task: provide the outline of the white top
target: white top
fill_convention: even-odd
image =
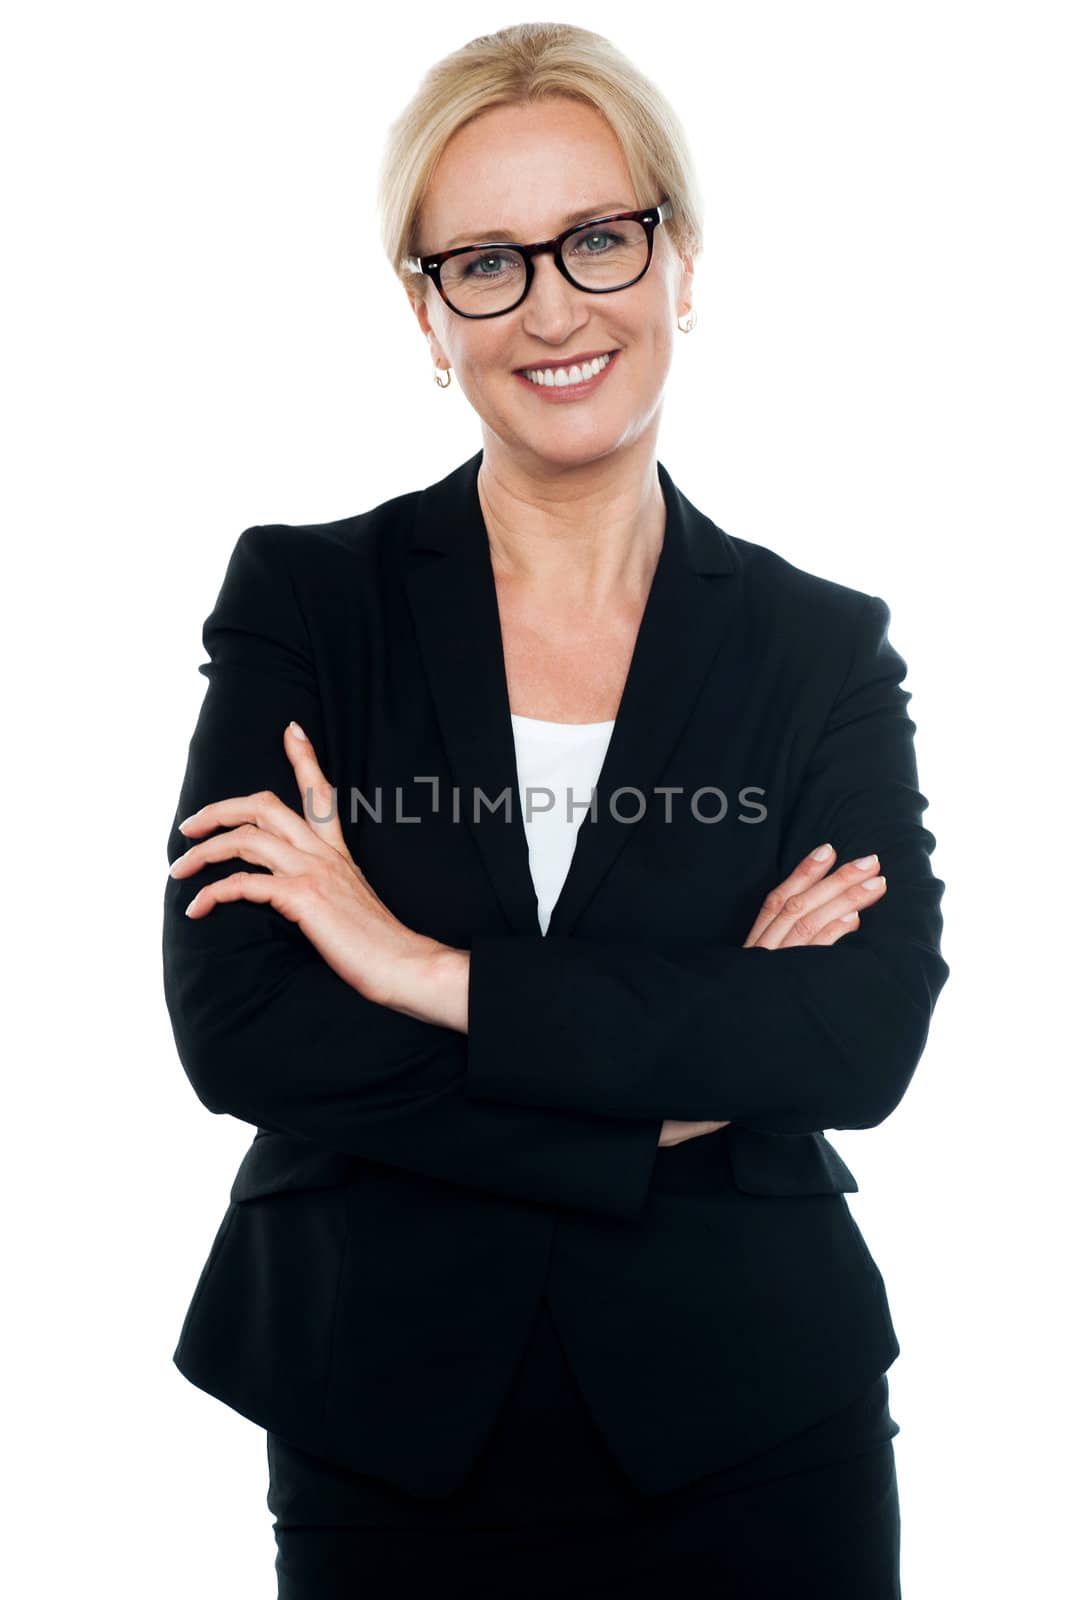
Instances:
[[[518,802],[525,825],[531,875],[536,890],[541,930],[545,935],[552,911],[566,879],[576,844],[577,829],[588,812],[591,792],[597,781],[614,726],[614,720],[583,724],[566,724],[512,715],[519,789]]]

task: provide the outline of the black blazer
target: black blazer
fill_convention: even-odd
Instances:
[[[234,858],[165,885],[164,988],[180,1061],[203,1105],[257,1126],[183,1324],[173,1361],[190,1381],[291,1443],[425,1497],[444,1496],[464,1481],[495,1419],[542,1294],[546,1295],[588,1403],[621,1464],[643,1490],[665,1491],[769,1446],[851,1400],[899,1354],[882,1278],[843,1197],[858,1185],[821,1130],[872,1128],[891,1114],[913,1075],[948,967],[940,952],[942,882],[932,873],[901,658],[888,639],[885,601],[800,570],[772,551],[723,532],[658,471],[668,510],[665,536],[599,785],[546,936],[540,932],[521,809],[497,605],[477,485],[482,451],[437,483],[326,525],[254,525],[239,536],[203,636],[207,684],[167,845],[170,862],[189,845],[176,822],[209,801],[268,788],[302,811],[281,733],[290,717],[302,723],[337,794],[347,844],[378,895],[412,929],[471,951],[469,1035],[378,1006],[341,981],[298,928],[266,904],[230,903],[193,922],[182,911],[200,886],[247,866]],[[823,839],[846,860],[878,851],[888,892],[835,947],[741,948],[765,894]],[[659,1150],[662,1119],[731,1119],[724,1131]]]

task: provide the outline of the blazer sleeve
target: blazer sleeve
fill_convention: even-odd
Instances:
[[[782,877],[822,840],[833,842],[839,865],[875,850],[887,879],[887,894],[861,914],[860,927],[833,945],[769,950],[708,942],[661,939],[621,943],[581,938],[475,935],[471,947],[467,1095],[512,1103],[641,1118],[726,1119],[771,1134],[874,1127],[896,1108],[922,1055],[934,1005],[950,971],[940,952],[942,885],[929,861],[936,841],[920,820],[928,802],[919,790],[904,661],[889,641],[890,608],[879,596],[866,596],[858,612],[849,665],[802,779],[781,840]]]
[[[236,870],[267,871],[267,867],[232,860],[210,863],[187,879],[166,879],[162,940],[164,992],[180,1061],[198,1097],[209,1110],[362,1158],[501,1196],[615,1217],[634,1217],[644,1205],[657,1152],[661,1120],[479,1103],[464,1095],[468,1037],[368,1000],[338,976],[299,930],[271,906],[239,901],[220,904],[205,919],[188,919],[184,910],[199,888]],[[167,849],[170,864],[191,845],[176,824],[208,802],[270,789],[302,816],[298,786],[281,737],[289,718],[301,722],[322,758],[327,747],[311,642],[279,545],[277,526],[246,528],[235,545],[215,607],[202,627],[208,685],[194,731]]]

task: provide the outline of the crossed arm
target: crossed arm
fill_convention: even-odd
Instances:
[[[474,935],[469,953],[423,939],[391,918],[337,838],[309,821],[304,796],[325,780],[315,756],[322,721],[310,647],[271,528],[243,533],[204,631],[209,687],[192,740],[177,817],[199,809],[190,836],[221,826],[231,830],[195,846],[166,886],[163,975],[179,1054],[199,1097],[210,1109],[399,1167],[518,1198],[629,1217],[641,1209],[657,1149],[673,1119],[716,1125],[732,1119],[776,1133],[870,1126],[890,1113],[912,1076],[947,968],[938,951],[942,884],[930,872],[931,835],[923,830],[902,661],[887,640],[887,606],[873,598],[862,610],[850,669],[822,735],[786,834],[785,857],[800,866],[768,899],[744,948],[672,939],[628,944],[534,936]],[[868,871],[849,859],[875,850],[892,890],[859,888]],[[840,913],[875,901],[872,927],[838,923]],[[826,865],[807,858],[827,836],[837,849]],[[177,863],[185,839],[175,823],[167,853]],[[306,747],[285,726],[292,717],[309,732]],[[233,874],[235,854],[253,867]]]

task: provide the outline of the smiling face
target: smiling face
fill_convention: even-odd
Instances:
[[[522,304],[504,315],[477,320],[456,315],[430,285],[424,303],[410,300],[438,367],[449,366],[483,422],[509,449],[561,467],[598,459],[631,443],[657,419],[672,357],[676,319],[691,307],[692,258],[679,255],[661,224],[655,229],[652,262],[640,281],[613,294],[586,294],[562,277],[549,254],[536,256],[532,283]],[[666,196],[633,193],[620,146],[607,122],[591,107],[565,99],[535,105],[494,107],[463,127],[448,143],[425,198],[417,244],[421,253],[507,238],[524,243],[554,237],[572,221],[656,204]],[[529,382],[519,369],[544,368],[610,351],[617,352],[594,380],[569,390]]]

